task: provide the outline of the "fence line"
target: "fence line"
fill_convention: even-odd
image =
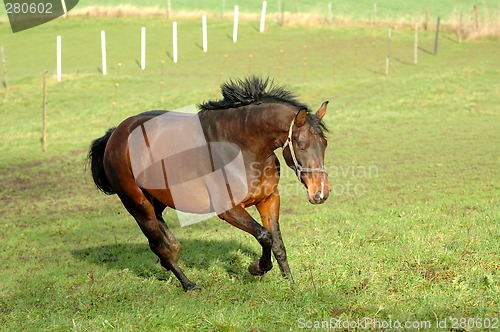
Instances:
[[[59,83],[62,79],[62,39],[61,35],[57,35],[56,42],[56,47],[57,53],[56,58],[56,76]],[[102,76],[107,76],[107,55],[106,32],[102,29],[101,36]],[[414,20],[412,27],[414,31],[413,60],[413,64],[418,64],[419,32],[419,25],[418,20]],[[141,55],[140,66],[142,70],[146,70],[146,26],[141,27]],[[204,53],[208,52],[208,43],[207,14],[202,14],[202,49]],[[177,22],[173,22],[173,54],[172,56],[174,64],[178,62],[178,49]],[[234,43],[238,41],[239,7],[237,4],[234,8],[233,34],[232,38]],[[263,1],[261,10],[259,32],[265,32],[265,22],[268,8],[267,1]],[[441,18],[438,17],[435,31],[434,50],[434,54],[438,55],[439,37],[441,22]],[[391,44],[391,37],[389,34],[389,49],[386,58],[386,67],[385,74],[388,76],[390,72]],[[459,27],[454,30],[461,42],[462,36],[462,31],[465,30],[462,20],[463,14],[461,10],[460,15]],[[5,65],[4,49],[2,45],[1,52],[2,60],[4,71],[4,87],[8,89],[7,77]],[[328,14],[327,19],[330,23],[333,17],[332,10],[332,2],[327,2]],[[283,11],[285,2],[278,0],[278,10]],[[474,18],[476,22],[477,12],[477,6],[474,6]],[[473,28],[477,28],[479,23],[475,23]],[[373,1],[374,7],[376,9],[376,1]],[[426,17],[428,14],[428,10],[426,10]],[[423,24],[424,30],[426,24]]]

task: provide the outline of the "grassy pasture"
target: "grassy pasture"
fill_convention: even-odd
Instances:
[[[422,29],[431,30],[435,28],[437,16],[441,18],[441,30],[454,31],[459,37],[470,40],[492,38],[498,39],[500,35],[500,6],[496,1],[486,0],[479,3],[475,0],[449,1],[408,1],[404,2],[363,0],[359,1],[321,1],[301,0],[295,1],[275,0],[267,2],[267,22],[291,26],[359,25],[374,24],[379,25],[405,27],[417,25]],[[232,17],[235,5],[239,5],[240,19],[247,20],[258,20],[261,12],[262,0],[257,0],[241,2],[232,0],[206,0],[204,1],[172,1],[171,8],[169,14],[172,19],[185,18],[198,18],[203,14],[207,14],[211,18]],[[79,5],[72,15],[80,16],[137,17],[167,17],[167,1],[159,2],[150,0],[132,4],[119,0],[98,1],[87,1]]]
[[[286,12],[317,13],[327,13],[328,3],[332,3],[332,15],[357,19],[366,19],[374,16],[374,3],[375,5],[377,18],[383,20],[425,15],[426,10],[431,17],[440,16],[450,18],[459,11],[470,12],[475,4],[485,13],[499,9],[498,2],[491,0],[487,0],[479,2],[474,0],[462,0],[458,2],[450,0],[435,1],[427,0],[415,2],[411,1],[399,2],[388,0],[381,0],[375,1],[371,0],[349,1],[334,1],[324,0],[320,1],[308,0],[272,0],[267,2],[267,12],[272,13],[278,12],[280,2]],[[183,12],[202,11],[221,14],[223,7],[228,14],[232,13],[235,5],[239,5],[241,12],[252,13],[260,13],[262,6],[262,0],[239,1],[235,0],[217,0],[187,1],[171,0],[172,13],[179,11]],[[158,7],[166,10],[167,1],[145,0],[138,2],[118,0],[110,0],[98,1],[91,0],[78,4],[81,8],[93,6],[108,6],[112,7],[127,4],[131,4],[141,7]]]
[[[298,28],[271,26],[263,35],[257,32],[258,22],[243,22],[237,45],[230,40],[232,22],[214,21],[209,26],[209,53],[202,54],[198,21],[179,20],[179,64],[171,63],[171,25],[159,19],[80,19],[71,18],[13,35],[6,24],[0,26],[1,44],[5,46],[10,91],[0,91],[0,177],[1,181],[0,228],[0,326],[4,331],[169,330],[262,331],[298,330],[300,322],[336,319],[347,322],[365,318],[386,321],[441,321],[446,318],[499,319],[499,163],[500,101],[498,41],[483,41],[459,44],[454,35],[442,35],[438,57],[433,55],[433,32],[420,33],[419,65],[413,65],[413,31],[393,30],[391,76],[384,75],[387,46],[387,28]],[[293,291],[279,275],[277,266],[262,278],[251,277],[245,269],[259,254],[258,243],[242,232],[216,219],[181,229],[172,210],[164,216],[183,246],[180,264],[189,277],[205,289],[200,292],[184,293],[173,275],[163,273],[136,224],[115,196],[104,196],[94,189],[83,162],[89,142],[128,116],[152,108],[173,109],[219,96],[218,85],[229,78],[250,73],[273,76],[315,109],[324,100],[331,100],[326,122],[330,129],[327,157],[334,193],[323,206],[308,205],[304,190],[287,170],[282,176],[282,230],[298,289]],[[48,152],[40,152],[41,118],[41,73],[48,69]],[[145,72],[138,67],[140,26],[148,27],[148,62]],[[63,82],[55,82],[55,35],[63,37]],[[101,76],[99,30],[107,30],[109,75]]]

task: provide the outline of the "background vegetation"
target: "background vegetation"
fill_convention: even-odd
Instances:
[[[0,42],[5,48],[9,89],[0,91],[0,177],[1,181],[0,228],[0,328],[5,331],[166,330],[265,331],[298,329],[298,320],[363,319],[436,322],[449,318],[499,318],[499,163],[500,101],[498,40],[482,40],[460,43],[454,32],[441,34],[439,55],[433,56],[434,31],[420,31],[419,65],[413,64],[413,30],[394,29],[390,76],[386,77],[387,27],[380,26],[281,27],[272,21],[263,35],[258,32],[258,21],[242,21],[239,42],[231,41],[232,21],[213,18],[209,23],[209,52],[201,52],[200,20],[179,19],[179,63],[171,63],[171,22],[161,18],[95,18],[69,17],[14,35],[6,24],[0,25]],[[291,266],[299,289],[293,290],[279,275],[277,267],[261,278],[251,277],[245,269],[261,250],[250,236],[216,219],[183,228],[179,227],[174,210],[165,212],[165,218],[183,246],[180,264],[189,277],[205,289],[185,294],[172,274],[163,272],[134,221],[115,196],[105,196],[96,191],[83,164],[89,142],[128,116],[150,109],[172,109],[219,97],[218,85],[229,78],[252,74],[268,75],[287,86],[314,109],[327,99],[331,102],[326,122],[330,129],[327,162],[335,192],[323,206],[311,206],[305,192],[289,170],[283,174],[281,223]],[[40,151],[42,86],[42,72],[48,69],[48,151]],[[63,82],[55,82],[55,35],[63,36]],[[148,65],[144,72],[138,67],[140,26],[147,26]],[[99,30],[106,30],[108,43],[108,76],[101,73]]]
[[[423,15],[426,10],[433,16],[449,17],[457,11],[471,11],[475,4],[485,11],[495,11],[499,9],[498,2],[491,0],[478,2],[473,0],[463,0],[459,1],[445,0],[439,2],[427,0],[415,2],[409,1],[402,2],[386,0],[334,1],[324,0],[320,1],[308,0],[267,0],[267,8],[270,13],[278,12],[280,7],[288,12],[315,13],[327,13],[328,3],[331,3],[333,13],[340,16],[361,19],[370,18],[374,13],[374,4],[376,8],[377,17],[381,19],[393,19],[415,15]],[[262,0],[253,0],[241,2],[234,0],[211,0],[193,1],[171,0],[171,6],[172,12],[205,11],[219,14],[224,9],[227,13],[231,13],[235,5],[239,5],[241,12],[254,13],[260,13],[262,5]],[[89,0],[77,5],[82,7],[99,6],[107,6],[116,7],[128,4],[140,7],[154,7],[166,9],[167,1],[149,0],[144,0],[137,2],[118,0],[109,0],[99,1]]]

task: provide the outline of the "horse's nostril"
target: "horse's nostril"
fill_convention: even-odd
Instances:
[[[313,204],[320,204],[326,201],[329,195],[329,193],[330,192],[326,191],[327,192],[319,190],[315,192],[313,196],[310,197],[310,202]]]

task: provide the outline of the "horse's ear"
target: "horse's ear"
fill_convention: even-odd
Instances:
[[[303,108],[299,110],[295,117],[295,126],[296,124],[299,128],[300,127],[305,124],[307,117],[307,109],[305,108]]]
[[[321,120],[324,116],[325,115],[327,110],[327,106],[329,102],[330,101],[324,101],[321,106],[315,114],[318,119]]]

